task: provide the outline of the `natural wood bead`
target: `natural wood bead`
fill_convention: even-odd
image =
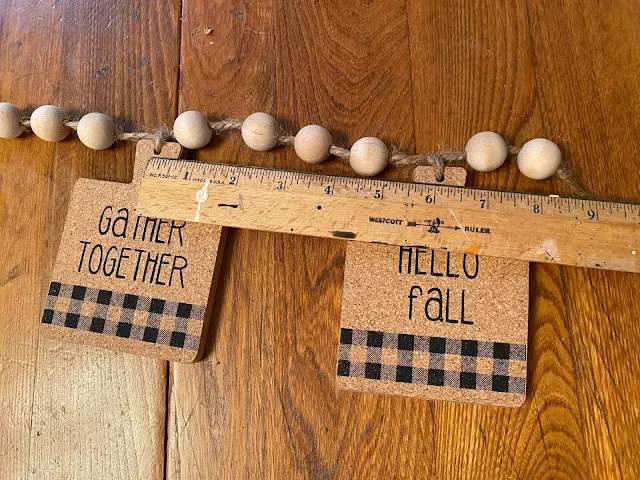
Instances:
[[[17,107],[9,103],[0,103],[0,138],[13,138],[17,137],[23,133],[24,129],[20,122],[23,116],[23,112]]]
[[[538,180],[542,180],[553,176],[561,165],[562,155],[558,146],[550,140],[540,138],[528,141],[522,147],[517,157],[517,164],[520,172],[530,179]]]
[[[70,130],[63,122],[69,119],[66,112],[57,106],[49,105],[38,107],[32,114],[30,120],[30,125],[33,132],[40,138],[46,141],[54,142],[62,140],[69,134]]]
[[[207,117],[203,113],[196,111],[188,111],[179,115],[174,122],[173,130],[176,140],[184,147],[188,149],[197,149],[205,147],[210,141],[212,137],[212,130],[209,126]]]
[[[329,149],[332,144],[332,137],[328,130],[321,126],[315,125],[309,125],[302,128],[295,137],[294,142],[294,149],[299,158],[305,162],[311,164],[317,164],[326,160],[329,155]]]
[[[101,113],[93,112],[83,116],[78,123],[77,130],[77,134],[80,141],[86,146],[95,150],[103,150],[108,148],[115,142],[116,129],[116,125],[113,119],[108,116]]]
[[[257,112],[250,115],[244,120],[241,131],[242,137],[247,146],[252,149],[258,151],[267,151],[273,148],[277,143],[279,128],[277,121],[271,116],[265,113]]]
[[[388,150],[385,144],[380,139],[373,137],[364,137],[355,142],[351,147],[350,158],[350,165],[353,170],[360,175],[367,176],[375,176],[382,172],[386,167],[388,163]]]
[[[470,138],[465,148],[466,154],[466,161],[472,169],[482,172],[488,172],[498,169],[506,160],[508,153],[508,148],[504,139],[496,133],[492,132],[480,132]]]

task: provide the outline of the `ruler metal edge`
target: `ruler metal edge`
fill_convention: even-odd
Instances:
[[[404,246],[423,246],[455,252],[493,256],[521,260],[640,273],[640,205],[636,204],[440,185],[340,176],[228,164],[155,157],[148,162],[139,186],[137,212],[144,216],[219,224],[223,226]]]

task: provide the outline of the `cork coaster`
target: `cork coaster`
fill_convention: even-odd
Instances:
[[[528,320],[528,262],[457,254],[418,246],[396,247],[349,242],[346,255],[337,374],[337,386],[350,390],[410,396],[431,399],[515,407],[523,404],[526,394]],[[466,171],[458,167],[445,169],[445,183],[463,187]],[[464,231],[453,217],[444,219],[424,219],[429,228],[457,228],[462,236]],[[436,183],[433,167],[419,167],[414,174],[415,180],[424,183]]]
[[[170,360],[192,362],[202,353],[211,308],[210,293],[215,285],[214,273],[222,238],[221,226],[150,218],[135,215],[137,188],[147,162],[155,155],[151,141],[139,141],[137,146],[133,180],[131,184],[79,179],[75,185],[42,317],[41,332],[49,337]],[[165,144],[159,156],[166,158],[179,158],[180,145]]]

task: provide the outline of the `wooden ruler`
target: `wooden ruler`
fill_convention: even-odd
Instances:
[[[632,272],[640,272],[640,205],[467,188],[344,177],[184,160],[154,158],[148,163],[139,190],[138,213],[148,216],[218,224],[223,226],[405,246],[418,245],[464,253]]]

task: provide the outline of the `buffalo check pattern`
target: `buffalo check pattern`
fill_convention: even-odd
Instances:
[[[148,297],[57,282],[51,282],[42,319],[42,323],[156,344],[191,350],[198,350],[200,343],[206,307],[201,305],[196,305]]]
[[[526,345],[416,335],[342,328],[339,347],[339,355],[337,371],[338,376],[361,378],[380,381],[404,383],[519,394],[524,395],[526,391]]]

